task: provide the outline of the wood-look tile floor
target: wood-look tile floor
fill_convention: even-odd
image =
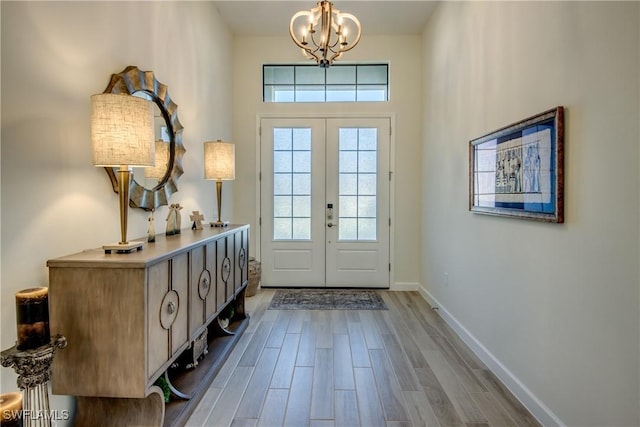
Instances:
[[[187,423],[189,427],[212,426],[219,427],[234,426],[350,427],[459,426],[540,426],[538,422],[509,392],[416,292],[380,292],[389,310],[370,311],[316,310],[267,310],[274,290],[259,290],[258,294],[245,300],[251,318],[249,326]]]

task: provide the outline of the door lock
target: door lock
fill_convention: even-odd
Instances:
[[[327,220],[332,220],[333,218],[333,205],[332,203],[328,203],[327,206],[326,214]]]

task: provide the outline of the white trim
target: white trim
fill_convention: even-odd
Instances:
[[[392,291],[418,291],[419,289],[419,284],[416,282],[394,282],[396,283],[392,283],[389,290]]]
[[[254,236],[255,248],[252,248],[255,254],[256,259],[261,260],[261,242],[260,238],[261,232],[261,212],[260,208],[261,204],[261,172],[262,168],[261,161],[261,115],[256,115],[255,136],[255,157],[256,161],[255,186],[255,221],[257,232],[252,232],[253,236]]]
[[[437,308],[439,314],[483,363],[491,370],[505,386],[530,412],[542,425],[547,426],[567,427],[539,398],[538,398],[528,388],[477,339],[434,297],[429,292],[426,288],[418,285],[418,292],[432,307]]]

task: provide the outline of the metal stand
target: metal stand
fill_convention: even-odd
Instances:
[[[175,388],[171,382],[170,377],[169,379],[168,371],[165,371],[164,376],[165,379],[170,390],[172,394],[181,399],[185,400],[189,400],[193,397],[190,395],[186,394]]]
[[[1,352],[1,363],[2,367],[12,367],[18,375],[17,382],[19,389],[23,391],[23,421],[24,427],[51,427],[52,416],[49,403],[48,384],[50,380],[50,370],[55,351],[67,347],[66,337],[58,334],[48,344],[32,350],[18,350],[15,346]]]

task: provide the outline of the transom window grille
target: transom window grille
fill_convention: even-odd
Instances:
[[[377,234],[377,128],[340,128],[339,135],[339,240],[376,240]]]
[[[263,102],[276,103],[333,102],[375,102],[388,101],[388,64],[370,64],[348,65],[338,64],[325,69],[314,65],[263,65]]]
[[[274,188],[273,195],[274,219],[273,236],[274,240],[311,240],[311,128],[274,128],[273,159],[274,171],[273,182]]]

